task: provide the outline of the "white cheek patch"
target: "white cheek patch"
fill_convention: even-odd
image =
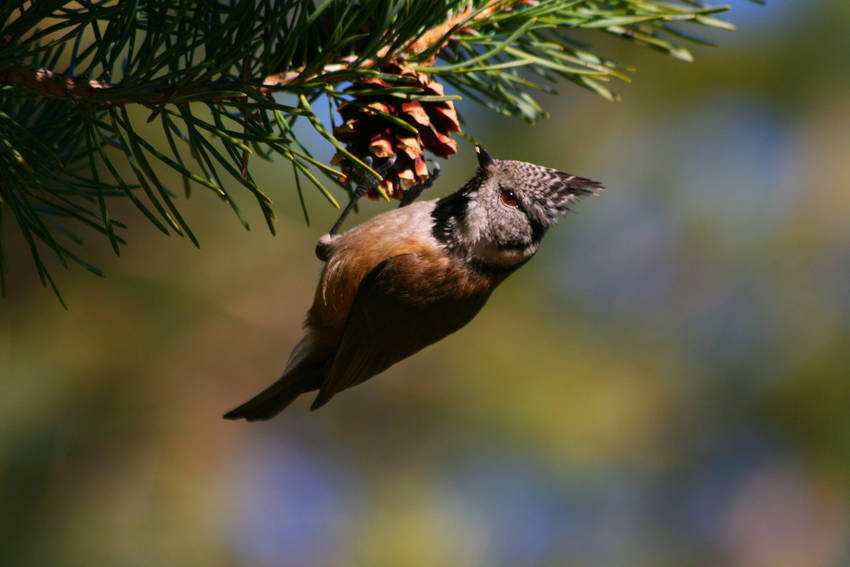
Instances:
[[[524,248],[502,248],[492,241],[488,239],[479,239],[471,248],[470,252],[473,259],[478,260],[486,264],[499,266],[507,268],[515,266],[529,259],[536,252],[537,244],[532,244]]]
[[[488,221],[486,212],[478,202],[474,195],[469,201],[466,212],[462,229],[463,233],[462,236],[464,241],[476,244],[482,237],[482,232],[481,228],[487,226]]]
[[[490,238],[487,232],[482,228],[487,226],[488,219],[486,210],[475,198],[471,199],[467,208],[463,229],[463,240],[469,244],[469,253],[472,258],[486,264],[509,268],[520,264],[533,256],[537,248],[537,244],[531,244],[524,248],[503,248]]]

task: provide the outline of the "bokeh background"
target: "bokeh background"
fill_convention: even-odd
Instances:
[[[537,258],[503,285],[477,319],[461,331],[311,414],[307,397],[267,424],[226,423],[219,416],[277,377],[298,334],[319,271],[312,247],[337,214],[318,196],[307,199],[312,224],[306,227],[286,164],[256,164],[260,183],[277,201],[279,237],[269,236],[257,211],[247,233],[225,206],[200,191],[183,207],[203,246],[154,232],[139,214],[124,207],[131,242],[118,259],[95,241],[92,258],[109,274],[105,281],[78,270],[56,274],[70,308],[67,313],[37,281],[22,245],[11,251],[9,296],[0,303],[0,565],[328,566],[653,566],[830,567],[850,564],[850,70],[850,3],[832,0],[774,1],[766,8],[735,0],[730,17],[740,32],[719,34],[720,49],[698,48],[692,65],[613,42],[601,44],[606,54],[639,68],[631,85],[619,85],[624,101],[613,105],[571,86],[544,101],[553,118],[533,127],[460,105],[472,131],[495,156],[532,161],[602,180],[610,189],[553,228]],[[461,184],[474,168],[473,149],[464,144],[429,197],[446,194]],[[358,218],[385,210],[385,204],[369,203]]]

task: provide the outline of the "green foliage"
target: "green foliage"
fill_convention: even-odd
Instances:
[[[453,87],[462,96],[499,112],[534,122],[545,114],[530,92],[551,91],[561,77],[613,101],[617,95],[605,84],[612,78],[627,79],[623,69],[568,36],[575,29],[615,36],[687,61],[692,56],[677,40],[701,41],[685,33],[681,25],[733,29],[715,16],[727,8],[705,6],[699,1],[660,2],[652,0],[542,0],[537,2],[444,0],[376,0],[358,3],[347,0],[245,0],[186,2],[158,0],[65,2],[47,0],[0,5],[0,162],[0,238],[7,238],[10,217],[27,242],[42,282],[55,288],[43,251],[50,250],[65,267],[73,262],[100,273],[71,250],[82,242],[74,231],[85,226],[106,237],[118,254],[124,226],[110,215],[110,203],[117,198],[129,198],[156,228],[197,241],[175,203],[176,193],[162,181],[162,171],[179,172],[186,197],[196,186],[216,193],[246,223],[231,195],[234,187],[247,190],[255,199],[274,233],[273,202],[255,183],[249,169],[250,155],[290,160],[300,192],[302,176],[338,207],[338,203],[317,175],[318,171],[338,185],[341,173],[315,157],[293,130],[300,119],[364,170],[369,169],[359,156],[352,156],[323,123],[312,104],[324,96],[332,109],[352,95],[343,89],[361,77],[380,76],[381,61],[398,56]],[[0,285],[5,293],[3,243],[0,239]],[[159,125],[157,136],[141,130],[144,120]],[[416,97],[399,85],[385,95]],[[147,108],[146,117],[127,109],[132,105]]]

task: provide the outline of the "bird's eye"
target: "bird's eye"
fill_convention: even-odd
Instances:
[[[504,203],[508,205],[515,206],[517,205],[517,199],[516,195],[513,191],[507,190],[501,190],[501,198]]]

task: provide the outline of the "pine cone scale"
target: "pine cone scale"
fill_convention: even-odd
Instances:
[[[424,156],[426,150],[439,157],[447,158],[457,152],[457,142],[451,138],[452,132],[461,132],[461,126],[452,101],[433,101],[404,99],[388,94],[395,88],[404,87],[425,96],[443,96],[445,87],[427,74],[416,72],[406,66],[402,60],[395,59],[385,63],[380,70],[384,73],[395,75],[394,79],[370,77],[356,83],[347,89],[352,93],[352,101],[340,103],[337,110],[343,122],[333,128],[334,135],[345,144],[348,151],[362,159],[371,156],[374,168],[380,168],[395,156],[395,161],[386,173],[381,186],[390,197],[400,198],[405,188],[428,180],[430,176]],[[343,182],[355,181],[362,174],[344,154],[338,151],[331,162],[343,169]],[[398,124],[397,120],[403,121],[416,130],[416,134]],[[373,189],[368,195],[376,199],[380,192]],[[387,90],[386,96],[379,93],[382,88]],[[368,89],[369,94],[357,94]]]

